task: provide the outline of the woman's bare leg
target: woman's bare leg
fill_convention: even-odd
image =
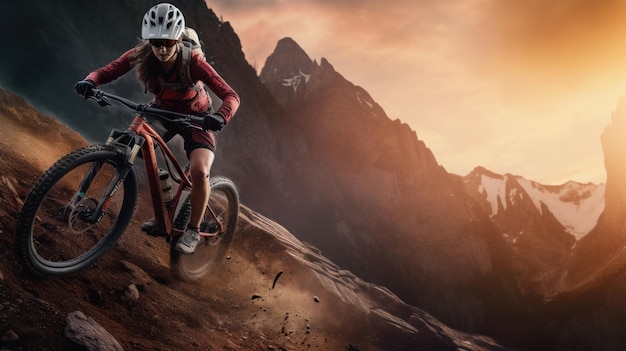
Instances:
[[[193,184],[190,197],[191,205],[191,214],[189,224],[190,227],[197,228],[200,226],[210,195],[210,182],[209,178],[210,174],[210,170],[215,157],[214,153],[211,150],[203,148],[198,148],[191,151],[190,156],[190,173]]]

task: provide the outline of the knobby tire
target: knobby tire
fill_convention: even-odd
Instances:
[[[137,180],[134,168],[126,164],[123,158],[113,147],[106,145],[91,145],[70,153],[60,159],[41,176],[27,196],[18,220],[15,241],[16,254],[19,261],[27,270],[41,277],[63,276],[75,273],[91,266],[116,243],[127,227],[130,221],[137,203]],[[106,210],[98,221],[86,219],[99,203],[106,203]],[[101,201],[108,186],[115,189],[110,201]],[[113,181],[119,174],[120,170],[129,171],[121,183]],[[85,179],[89,179],[89,188],[85,187],[84,194],[77,190],[81,181],[85,183]]]
[[[222,231],[216,237],[202,237],[193,254],[182,254],[175,250],[176,240],[172,240],[170,250],[171,269],[174,275],[183,281],[194,281],[213,271],[225,258],[236,229],[239,212],[239,197],[235,184],[229,179],[222,177],[211,177],[210,181],[211,185],[211,194],[208,206],[201,225],[201,230],[206,230],[212,220],[212,216],[208,208],[212,209],[223,223]],[[181,206],[174,222],[174,226],[182,229],[189,222],[190,208],[189,197]]]

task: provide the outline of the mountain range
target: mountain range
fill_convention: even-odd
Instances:
[[[583,184],[572,181],[558,186],[541,185],[520,175],[496,174],[479,166],[465,176],[448,173],[428,147],[408,125],[399,120],[391,120],[363,87],[356,86],[334,69],[328,59],[312,60],[291,37],[280,40],[259,74],[247,63],[234,29],[216,16],[202,1],[174,2],[187,16],[188,23],[199,31],[209,61],[242,96],[242,108],[221,135],[214,172],[230,177],[240,186],[243,204],[277,222],[339,267],[373,284],[386,287],[406,304],[426,311],[450,327],[470,333],[488,335],[504,345],[527,350],[616,350],[626,343],[622,334],[626,307],[619,298],[626,290],[624,279],[625,248],[624,215],[626,168],[623,155],[626,118],[625,105],[620,103],[602,137],[607,173],[607,184]],[[31,104],[77,130],[89,140],[97,140],[111,125],[123,123],[125,115],[113,120],[99,108],[80,102],[71,90],[72,83],[133,45],[137,28],[132,24],[149,6],[148,2],[92,2],[88,4],[24,1],[15,5],[15,15],[5,19],[10,23],[26,17],[42,25],[44,36],[29,47],[19,39],[7,39],[17,52],[41,52],[45,59],[25,54],[0,58],[0,85],[25,97]],[[126,78],[107,87],[117,93],[146,100],[136,82]],[[100,33],[114,23],[116,30],[104,39]],[[64,16],[44,16],[53,8]]]

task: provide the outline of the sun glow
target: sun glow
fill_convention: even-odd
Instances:
[[[232,24],[241,39],[246,58],[259,71],[280,38],[291,37],[314,59],[326,58],[345,78],[367,90],[393,120],[398,118],[411,126],[449,172],[464,175],[479,165],[500,173],[512,173],[547,184],[557,184],[567,180],[605,182],[605,174],[600,138],[620,97],[626,93],[626,47],[626,3],[614,1],[573,0],[508,2],[492,0],[462,0],[453,3],[409,0],[324,2],[305,0],[285,6],[281,0],[249,4],[220,0],[208,2],[209,7]]]

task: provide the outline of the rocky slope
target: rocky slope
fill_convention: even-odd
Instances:
[[[0,89],[0,121],[7,132],[0,140],[0,166],[3,171],[0,180],[0,246],[3,254],[0,258],[0,348],[34,350],[80,350],[79,346],[68,338],[67,320],[73,311],[80,311],[108,331],[124,350],[177,350],[190,347],[205,350],[293,350],[302,349],[325,350],[412,350],[419,348],[434,350],[504,350],[488,338],[461,333],[447,327],[425,312],[404,303],[385,288],[365,282],[346,270],[342,270],[311,247],[303,243],[278,224],[244,206],[231,252],[215,274],[196,284],[182,283],[169,277],[167,247],[162,239],[149,237],[138,230],[140,223],[152,214],[146,198],[142,199],[129,229],[115,247],[92,268],[73,277],[43,280],[32,278],[19,268],[12,254],[12,238],[22,201],[38,175],[61,154],[85,144],[83,139],[60,123],[29,108],[24,100]],[[112,350],[117,348],[101,346],[101,350]],[[20,144],[28,139],[29,145]]]

